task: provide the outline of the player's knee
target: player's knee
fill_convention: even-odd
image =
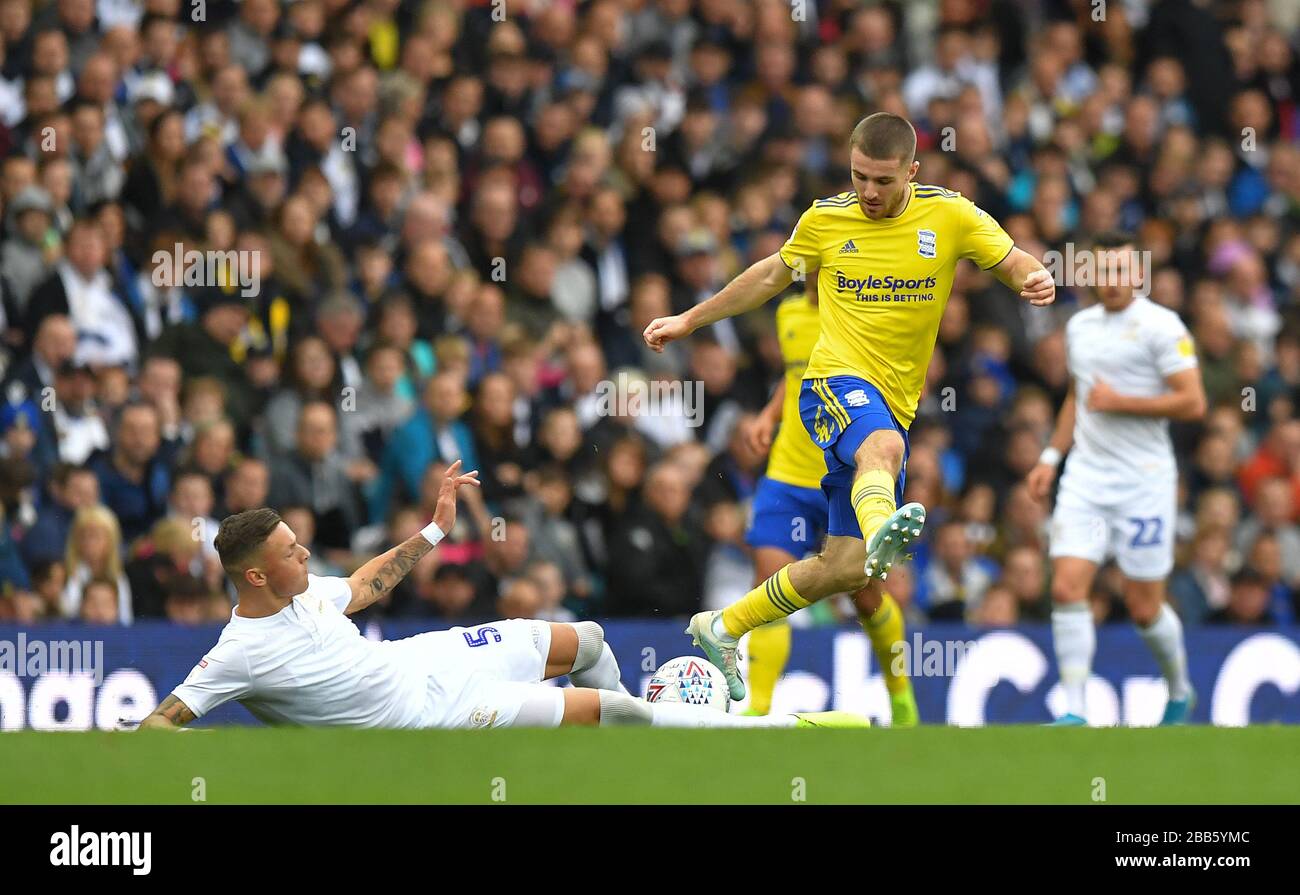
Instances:
[[[1053,605],[1062,605],[1083,602],[1087,597],[1087,592],[1082,583],[1071,580],[1065,576],[1058,576],[1052,580],[1050,592]]]
[[[842,556],[831,571],[831,593],[840,593],[844,592],[853,593],[865,587],[870,579],[866,575],[860,557],[848,556]]]
[[[855,452],[855,464],[859,471],[870,469],[886,469],[896,473],[901,468],[905,450],[902,438],[895,432],[884,430],[874,432],[860,444]]]
[[[591,668],[601,657],[604,647],[604,635],[603,628],[597,623],[592,620],[569,623],[577,635],[578,643],[573,666],[573,671],[582,671]]]

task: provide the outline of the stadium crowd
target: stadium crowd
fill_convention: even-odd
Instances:
[[[745,435],[783,370],[770,306],[653,354],[639,338],[649,320],[694,305],[781,244],[810,200],[847,189],[847,135],[863,114],[882,109],[907,115],[919,129],[920,181],[961,190],[1035,255],[1086,247],[1090,232],[1126,227],[1152,255],[1151,297],[1181,313],[1194,333],[1212,409],[1203,423],[1174,426],[1182,473],[1179,565],[1169,583],[1177,610],[1191,623],[1266,624],[1294,621],[1300,586],[1300,13],[1291,2],[1156,0],[1086,2],[790,0],[424,0],[0,0],[0,163],[3,392],[0,396],[0,620],[127,624],[142,618],[224,622],[232,604],[212,542],[223,515],[262,505],[275,506],[312,553],[313,572],[339,575],[425,525],[447,462],[481,470],[482,492],[466,489],[457,528],[372,615],[429,618],[679,616],[730,602],[753,584],[744,538],[747,504],[765,464]],[[910,616],[997,625],[1047,618],[1046,506],[1031,499],[1022,480],[1040,454],[1067,386],[1062,327],[1087,292],[1064,284],[1053,309],[1030,309],[985,273],[963,266],[947,309],[907,463],[907,497],[931,508],[932,529],[911,565],[888,582]],[[660,383],[675,412],[639,413],[608,396]],[[1122,613],[1114,581],[1102,574],[1092,601],[1099,621]]]

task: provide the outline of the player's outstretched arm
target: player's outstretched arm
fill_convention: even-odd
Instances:
[[[703,326],[755,309],[785,289],[793,280],[793,271],[783,262],[778,254],[774,254],[753,264],[734,279],[717,294],[682,314],[654,319],[645,329],[643,337],[648,346],[661,353],[667,343],[688,336]]]
[[[1053,434],[1039,461],[1028,473],[1026,480],[1031,497],[1041,501],[1047,498],[1056,475],[1059,464],[1072,445],[1076,412],[1075,393],[1072,380],[1057,420]]]
[[[152,713],[141,721],[138,729],[155,729],[178,730],[196,718],[195,714],[178,698],[173,694],[169,694]]]
[[[1014,291],[1018,292],[1021,298],[1036,306],[1050,305],[1055,299],[1055,284],[1051,275],[1038,260],[1028,253],[1014,247],[1004,260],[990,270],[1002,282]]]
[[[432,523],[420,533],[366,563],[347,579],[352,591],[352,598],[345,610],[345,614],[354,614],[390,592],[454,525],[456,516],[456,497],[458,488],[463,485],[479,486],[478,471],[461,473],[461,461],[457,460],[449,466],[441,485]]]

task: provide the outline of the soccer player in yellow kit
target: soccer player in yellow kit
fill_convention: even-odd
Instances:
[[[904,483],[908,428],[914,417],[958,260],[969,258],[1035,306],[1053,302],[1056,286],[1040,262],[1018,248],[997,222],[955,191],[913,183],[917,171],[915,130],[905,118],[880,111],[860,121],[849,140],[852,190],[812,203],[780,251],[752,265],[714,296],[682,314],[651,321],[642,336],[656,350],[719,320],[755,309],[811,270],[818,270],[820,335],[802,379],[799,410],[805,427],[824,453],[828,471],[821,483],[829,501],[828,536],[821,552],[782,568],[749,593],[723,610],[697,613],[686,631],[726,676],[733,699],[744,698],[745,689],[735,664],[739,636],[833,594],[880,586],[892,564],[924,528],[925,508],[916,503],[898,507]]]
[[[799,400],[802,377],[819,335],[817,288],[814,277],[805,292],[783,300],[776,311],[776,328],[784,365],[784,376],[748,434],[758,454],[770,453],[766,470],[756,489],[746,541],[753,549],[757,585],[819,545],[828,525],[828,502],[820,484],[827,471],[823,450],[811,439],[801,423]],[[878,588],[864,587],[852,596],[860,624],[872,643],[891,700],[891,727],[914,727],[919,721],[914,694],[907,673],[894,674],[895,645],[905,640],[904,615],[892,597]],[[784,617],[752,630],[748,643],[750,698],[750,714],[768,714],[775,686],[783,672],[790,653],[792,634],[790,625]]]

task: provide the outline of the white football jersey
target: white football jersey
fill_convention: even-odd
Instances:
[[[1066,327],[1067,363],[1074,382],[1076,405],[1073,445],[1065,464],[1060,486],[1086,494],[1097,503],[1123,499],[1137,483],[1176,479],[1177,470],[1166,418],[1089,411],[1087,401],[1091,387],[1100,377],[1119,394],[1138,397],[1154,397],[1167,392],[1166,377],[1198,365],[1192,338],[1176,313],[1140,295],[1122,311],[1111,313],[1098,303],[1073,315]]]
[[[419,727],[428,699],[428,673],[413,665],[411,652],[395,649],[392,643],[367,640],[343,612],[352,598],[346,578],[310,576],[308,588],[281,611],[266,618],[247,618],[234,614],[212,649],[173,692],[195,715],[201,717],[228,700],[238,700],[255,716],[268,723],[310,726]]]

